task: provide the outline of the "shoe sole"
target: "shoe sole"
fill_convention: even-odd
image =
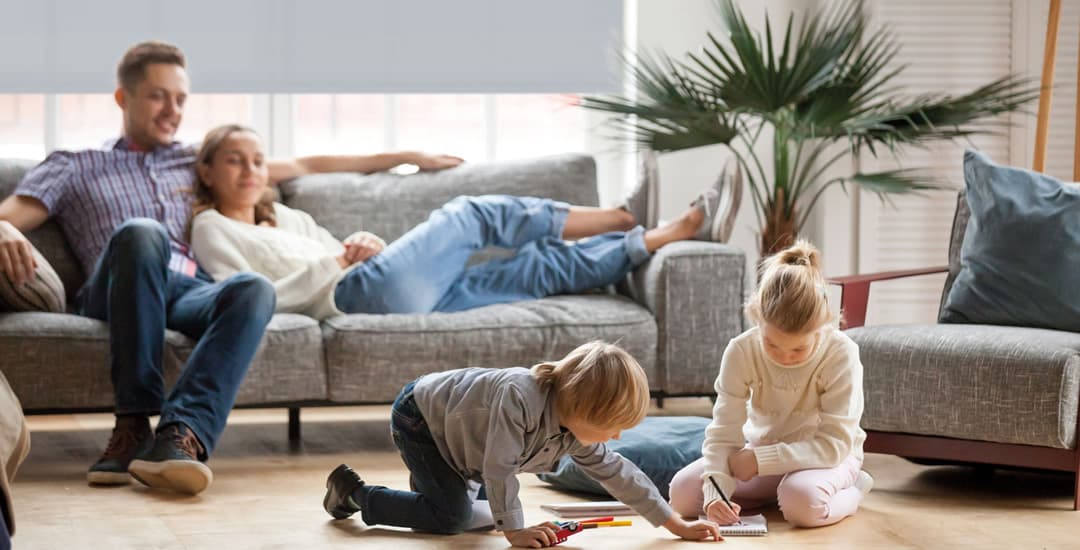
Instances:
[[[188,460],[170,460],[155,462],[135,459],[129,466],[129,472],[131,476],[146,486],[159,489],[169,489],[174,491],[191,495],[195,495],[205,490],[212,483],[213,475],[209,467],[202,463]]]
[[[131,483],[131,475],[127,472],[116,472],[94,471],[88,471],[86,478],[90,485],[103,486],[117,486],[126,485]]]

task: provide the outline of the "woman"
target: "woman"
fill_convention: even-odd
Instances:
[[[190,227],[190,244],[199,264],[217,280],[243,270],[261,273],[275,283],[278,312],[302,313],[318,319],[349,313],[410,313],[449,312],[564,293],[575,293],[616,282],[665,244],[708,234],[716,209],[715,190],[706,191],[677,221],[648,231],[637,225],[630,211],[573,206],[548,199],[496,195],[454,198],[389,246],[375,235],[360,231],[340,242],[305,213],[272,201],[261,140],[251,129],[231,124],[209,131],[197,158],[196,202]],[[517,249],[515,256],[466,267],[470,255],[490,245]]]

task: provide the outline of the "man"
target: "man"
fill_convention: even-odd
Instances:
[[[239,387],[274,310],[274,289],[266,279],[254,274],[239,274],[215,284],[194,262],[182,237],[190,212],[188,197],[194,181],[195,148],[174,141],[189,90],[184,54],[173,45],[145,41],[130,48],[119,63],[115,99],[123,114],[123,136],[99,150],[56,151],[26,174],[13,194],[0,205],[0,246],[0,272],[19,284],[30,279],[34,269],[31,247],[21,232],[33,230],[51,217],[56,218],[89,278],[75,300],[76,313],[108,322],[110,330],[111,374],[116,396],[116,424],[106,450],[86,475],[91,484],[111,485],[129,483],[129,473],[145,485],[197,494],[212,482],[212,471],[204,464],[219,438]],[[461,158],[407,152],[364,156],[310,157],[268,163],[272,183],[310,173],[338,171],[373,172],[410,162],[424,169],[439,169],[459,165]],[[173,390],[164,396],[161,361],[165,327],[199,340]],[[150,430],[148,416],[161,413],[156,433]]]

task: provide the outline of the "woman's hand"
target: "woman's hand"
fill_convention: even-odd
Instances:
[[[690,540],[694,541],[711,539],[715,541],[722,541],[723,539],[719,532],[718,526],[711,521],[695,521],[687,522],[677,515],[673,515],[664,523],[664,527],[674,534],[685,540]]]
[[[752,449],[745,448],[729,456],[728,463],[732,476],[741,481],[748,481],[758,475],[758,465],[755,454]]]
[[[555,545],[558,541],[555,534],[561,527],[551,522],[546,523],[535,526],[517,530],[505,531],[503,533],[507,540],[514,546],[532,548],[541,548]]]
[[[732,525],[740,522],[739,515],[742,507],[734,502],[730,508],[722,499],[717,499],[710,503],[706,510],[706,514],[709,520],[713,521],[720,525]]]
[[[354,264],[365,261],[381,252],[385,246],[382,240],[374,234],[367,232],[357,232],[345,239],[343,243],[345,247],[345,252],[340,256],[338,256],[338,262],[341,267],[345,268]]]

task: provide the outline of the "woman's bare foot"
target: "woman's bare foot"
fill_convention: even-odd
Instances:
[[[669,243],[692,239],[702,226],[705,220],[705,211],[697,206],[692,206],[677,219],[660,227],[647,231],[644,236],[646,248],[650,253]]]

